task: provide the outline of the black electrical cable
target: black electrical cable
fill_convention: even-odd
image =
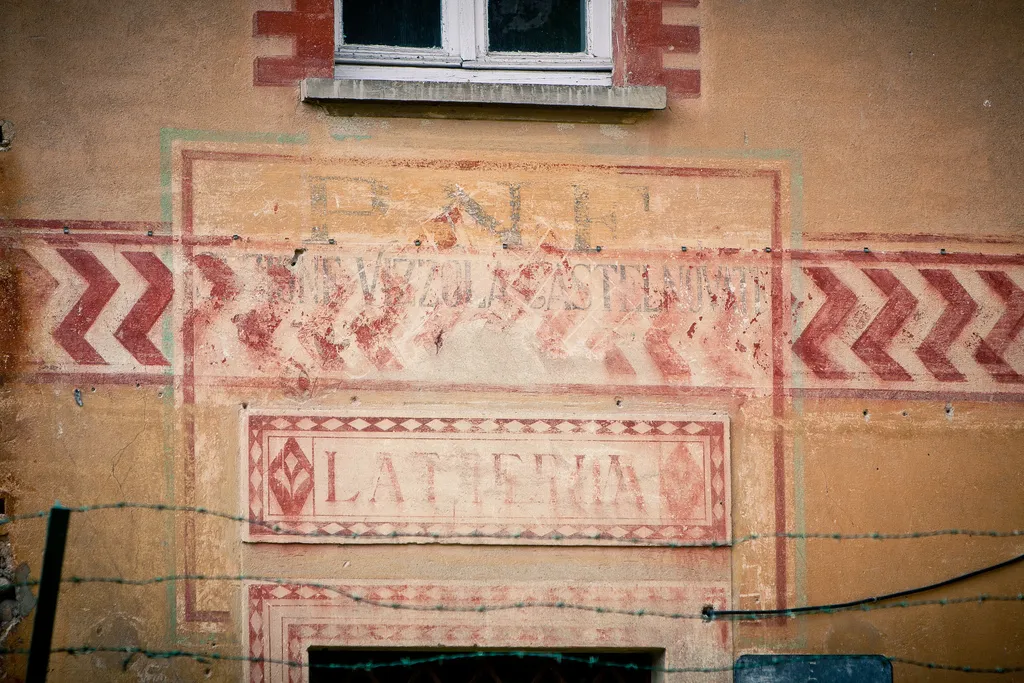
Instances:
[[[1024,553],[1007,560],[935,583],[882,595],[863,598],[841,603],[766,610],[717,610],[711,605],[704,606],[702,613],[705,620],[710,621],[721,618],[731,618],[736,620],[794,616],[801,613],[818,612],[827,613],[900,598],[933,590],[957,583],[1019,563],[1024,561]]]

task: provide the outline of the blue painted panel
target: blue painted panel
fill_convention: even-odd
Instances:
[[[734,683],[892,683],[893,676],[891,663],[884,657],[876,655],[743,655],[738,659],[734,679]]]

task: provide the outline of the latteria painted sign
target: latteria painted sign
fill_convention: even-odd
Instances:
[[[696,420],[670,416],[512,415],[406,411],[375,414],[292,414],[247,412],[243,416],[248,436],[245,453],[250,517],[248,540],[290,542],[447,542],[613,544],[729,542],[728,428],[724,418]]]

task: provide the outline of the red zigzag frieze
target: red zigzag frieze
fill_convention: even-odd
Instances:
[[[816,376],[827,379],[848,379],[851,375],[821,347],[832,335],[842,327],[857,303],[858,298],[828,267],[809,267],[803,269],[806,274],[825,295],[825,302],[811,320],[800,337],[793,343],[792,350],[808,367]]]
[[[89,286],[67,315],[53,332],[54,339],[77,363],[85,365],[106,365],[106,361],[84,337],[96,321],[102,310],[114,295],[120,286],[108,269],[104,267],[97,257],[89,251],[78,249],[57,249],[58,254],[67,261],[86,282]]]
[[[890,347],[897,336],[911,334],[905,327],[919,309],[920,301],[892,270],[884,268],[866,268],[859,270],[887,297],[885,303],[856,340],[850,345],[850,349],[878,379],[885,381],[915,381],[915,377],[890,355]],[[938,318],[916,346],[914,352],[930,375],[939,382],[967,382],[968,378],[951,357],[951,351],[966,329],[979,314],[980,304],[951,269],[926,268],[915,270],[944,302]],[[825,296],[824,302],[791,348],[815,377],[834,380],[849,380],[856,374],[828,351],[827,345],[845,326],[860,301],[859,297],[830,267],[809,267],[802,270]],[[973,359],[996,381],[1002,383],[1024,383],[1024,377],[1011,366],[1005,356],[1024,328],[1024,292],[1005,271],[979,270],[974,272],[1004,306],[999,319],[973,351]]]
[[[56,249],[57,253],[86,281],[87,289],[52,333],[53,338],[71,357],[76,363],[83,365],[108,365],[107,360],[84,338],[120,287],[118,280],[91,251],[80,249]],[[124,318],[113,336],[143,366],[168,366],[168,361],[146,336],[158,321],[173,297],[173,278],[171,272],[153,252],[120,252],[148,283],[147,288]]]
[[[885,305],[868,327],[852,345],[853,352],[881,379],[889,381],[908,381],[912,379],[911,375],[887,353],[888,346],[917,307],[918,301],[904,285],[887,269],[865,269],[861,271],[885,294],[889,297]]]
[[[36,307],[41,308],[47,303],[60,284],[26,249],[14,248],[7,250],[0,249],[0,259],[9,254],[19,273],[19,282],[21,296],[25,299],[30,298]]]
[[[1017,337],[1024,323],[1024,291],[1014,283],[1006,273],[999,271],[979,271],[979,275],[986,283],[1006,304],[1006,310],[991,331],[981,342],[975,353],[975,358],[993,377],[996,381],[1004,383],[1015,383],[1024,382],[1024,378],[1009,366],[1003,357],[1009,346]]]
[[[114,337],[125,347],[140,364],[148,366],[165,366],[170,365],[165,357],[147,337],[148,332],[157,322],[172,299],[173,293],[173,277],[170,271],[153,252],[122,252],[122,254],[147,281],[148,287],[114,333]]]
[[[949,270],[937,269],[921,269],[920,273],[943,297],[947,302],[946,307],[922,343],[915,352],[928,370],[937,380],[948,382],[963,382],[967,379],[953,364],[948,356],[950,347],[974,316],[977,309],[977,303]]]

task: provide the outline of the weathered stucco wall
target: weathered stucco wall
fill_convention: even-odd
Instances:
[[[1016,3],[916,2],[870,3],[626,0],[649,42],[626,58],[643,78],[669,85],[669,109],[639,116],[484,108],[302,105],[288,68],[254,58],[295,52],[290,38],[253,35],[254,13],[287,3],[226,1],[213,3],[8,3],[0,27],[0,116],[17,126],[11,150],[0,154],[0,482],[8,514],[119,501],[207,507],[303,532],[332,525],[316,544],[205,514],[129,509],[73,513],[65,574],[136,579],[185,574],[263,577],[337,585],[351,592],[420,606],[562,601],[618,609],[692,613],[704,606],[757,609],[837,602],[938,581],[1021,553],[1020,539],[943,536],[900,540],[746,539],[750,534],[912,532],[946,529],[1013,530],[1024,525],[1022,438],[1024,161],[1024,17]],[[746,652],[874,653],[957,666],[1024,666],[1020,601],[895,608],[728,624],[533,608],[490,614],[403,611],[354,603],[333,593],[255,579],[66,585],[60,597],[55,646],[120,646],[292,659],[301,644],[664,647],[669,666],[719,666]],[[52,680],[274,680],[281,667],[96,653],[52,658]],[[442,468],[403,469],[429,436],[433,418],[451,443],[502,444],[521,457],[499,460],[488,444],[458,457],[486,472],[485,485]],[[37,578],[46,524],[38,519],[7,524],[15,561]],[[919,598],[1019,594],[1023,573],[1015,567]],[[345,469],[357,417],[384,434],[352,471]],[[1012,679],[896,665],[896,681]],[[14,628],[7,647],[28,647],[30,618]],[[318,75],[319,46],[302,44],[307,74]],[[263,418],[284,420],[264,443],[255,436]],[[25,658],[8,657],[4,670],[17,677]],[[722,680],[722,674],[672,675],[677,680]],[[302,457],[282,458],[290,434]],[[432,543],[435,525],[456,544]],[[634,460],[601,451],[612,441]],[[529,520],[501,521],[518,509]]]

